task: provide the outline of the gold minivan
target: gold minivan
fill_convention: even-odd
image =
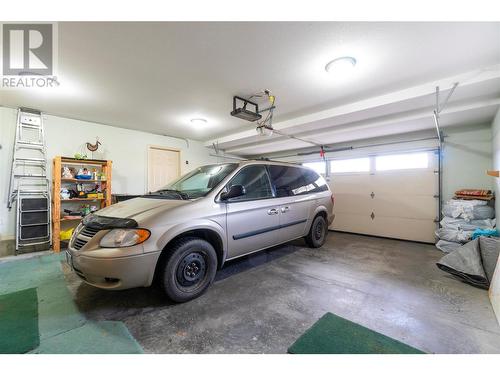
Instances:
[[[313,170],[299,165],[265,161],[243,161],[245,162],[202,166],[181,177],[160,190],[104,208],[95,214],[88,215],[76,229],[70,241],[67,253],[67,261],[79,277],[89,284],[104,289],[117,290],[151,285],[156,275],[167,296],[174,301],[181,302],[195,298],[202,294],[213,282],[216,272],[226,261],[302,237],[310,247],[319,247],[323,245],[334,217],[333,211],[334,201],[333,196],[325,180]]]

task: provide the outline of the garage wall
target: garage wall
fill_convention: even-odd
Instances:
[[[493,157],[491,145],[492,133],[492,128],[490,124],[485,124],[481,125],[475,125],[456,128],[445,128],[446,135],[443,154],[443,195],[445,199],[451,198],[456,190],[463,188],[476,188],[493,189],[493,180],[486,175],[486,170],[491,169],[493,162]]]
[[[201,142],[189,141],[189,148],[184,140],[154,134],[108,126],[100,124],[46,115],[44,122],[45,126],[48,158],[49,176],[51,176],[51,161],[54,156],[72,156],[76,153],[81,152],[85,142],[95,143],[96,135],[102,144],[99,152],[94,153],[94,158],[113,160],[113,193],[141,194],[147,190],[147,145],[154,145],[174,148],[181,150],[182,174],[200,165],[217,162],[217,160],[209,155],[209,151]],[[11,108],[0,107],[0,240],[12,237],[15,232],[15,218],[14,211],[9,212],[6,207],[9,180],[17,111]],[[92,154],[85,148],[90,158]]]

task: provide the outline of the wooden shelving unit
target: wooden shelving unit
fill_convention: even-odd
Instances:
[[[87,201],[95,201],[106,200],[106,198],[74,198],[70,199],[60,199],[61,202],[70,202]]]
[[[66,157],[58,156],[53,159],[53,182],[52,205],[52,242],[54,251],[59,252],[61,248],[60,234],[62,225],[68,229],[76,226],[82,219],[75,218],[65,219],[61,217],[61,212],[64,208],[63,205],[68,205],[82,203],[96,202],[99,210],[111,204],[112,161],[108,160],[102,160],[86,159],[82,160]],[[104,195],[104,198],[84,198],[60,199],[60,191],[62,187],[74,187],[76,183],[87,184],[99,184]],[[105,180],[94,180],[96,179],[87,180],[72,178],[62,178],[62,168],[65,166],[79,168],[97,169],[105,175]]]

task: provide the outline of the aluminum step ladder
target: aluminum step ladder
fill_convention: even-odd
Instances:
[[[16,202],[16,254],[21,248],[39,245],[51,245],[51,213],[50,186],[47,177],[47,164],[46,149],[42,113],[36,110],[27,108],[18,108],[16,131],[8,198],[8,208],[11,209]]]

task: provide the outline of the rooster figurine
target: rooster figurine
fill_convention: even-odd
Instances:
[[[86,146],[88,150],[92,152],[92,159],[93,157],[93,152],[97,151],[99,147],[101,144],[98,139],[98,137],[96,137],[96,143],[94,144],[92,144],[88,142],[86,142]]]

